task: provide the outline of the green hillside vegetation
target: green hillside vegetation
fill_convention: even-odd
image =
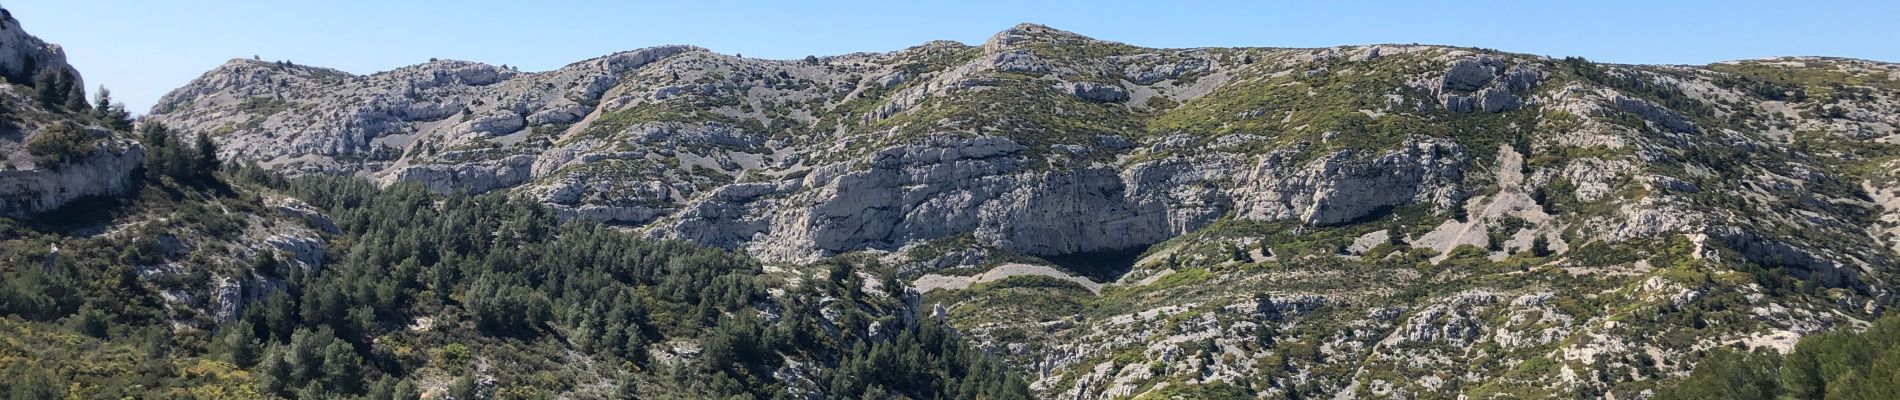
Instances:
[[[559,394],[588,398],[775,398],[794,390],[773,374],[789,363],[818,363],[820,390],[842,397],[1028,398],[1026,386],[1001,365],[933,321],[904,324],[902,303],[889,293],[864,293],[851,269],[837,280],[793,286],[763,276],[760,263],[740,254],[677,242],[646,240],[594,222],[560,220],[544,206],[500,195],[438,195],[408,183],[384,188],[349,176],[286,179],[246,164],[213,174],[187,174],[219,169],[187,156],[158,156],[137,194],[78,203],[37,222],[1,220],[0,325],[0,390],[19,398],[44,398],[49,392],[81,398],[417,397],[420,388],[447,384],[449,392],[497,398],[551,398]],[[216,245],[169,252],[160,238],[204,233],[235,244],[246,230],[275,215],[261,199],[282,194],[302,199],[331,215],[341,232],[328,235],[321,268],[298,268],[270,252],[244,258]],[[208,293],[218,277],[245,277],[282,286],[247,305],[236,321],[222,322],[166,298],[167,293]],[[175,141],[160,127],[142,134],[156,155],[197,153],[199,149]],[[656,360],[665,349],[684,344],[700,349],[701,356],[688,362]],[[191,265],[181,274],[139,275],[166,264]],[[100,228],[133,230],[131,236],[77,233]],[[874,338],[864,334],[873,323],[889,334]]]
[[[1682,383],[1659,391],[1657,398],[1662,400],[1725,399],[1741,400],[1762,399],[1792,399],[1867,400],[1900,398],[1900,316],[1887,316],[1876,321],[1863,332],[1843,331],[1830,332],[1804,337],[1786,356],[1770,350],[1746,351],[1728,347],[1711,350]]]

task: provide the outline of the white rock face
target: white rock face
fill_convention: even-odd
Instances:
[[[499,110],[492,113],[467,122],[457,129],[467,134],[491,136],[497,136],[517,131],[525,127],[527,122],[519,115],[512,111],[506,110]]]
[[[400,181],[417,182],[430,189],[444,192],[462,190],[478,193],[518,185],[528,180],[534,159],[529,156],[520,155],[497,159],[474,159],[462,164],[430,164],[405,166],[394,171],[388,178],[389,182]]]
[[[1066,90],[1076,96],[1087,100],[1107,103],[1124,101],[1128,99],[1127,91],[1119,86],[1088,82],[1076,82],[1063,85]]]
[[[1661,126],[1673,131],[1693,133],[1697,130],[1694,124],[1681,114],[1656,104],[1647,100],[1619,95],[1613,98],[1614,105],[1621,110],[1633,113]]]
[[[1877,235],[1884,235],[1885,239],[1896,253],[1900,253],[1900,186],[1885,188],[1876,187],[1871,183],[1863,183],[1863,189],[1870,194],[1876,203],[1880,205],[1883,212],[1876,228]]]
[[[577,104],[570,104],[562,106],[548,109],[537,112],[531,115],[526,118],[526,124],[533,126],[539,126],[543,125],[572,123],[580,120],[587,114],[587,110]]]
[[[1238,213],[1243,217],[1262,220],[1295,219],[1311,225],[1332,225],[1350,222],[1380,210],[1406,204],[1424,203],[1450,207],[1462,199],[1457,184],[1462,177],[1465,158],[1461,147],[1449,141],[1411,137],[1400,150],[1374,157],[1363,156],[1351,151],[1337,152],[1304,165],[1288,165],[1289,153],[1274,153],[1241,177]]]
[[[313,271],[323,268],[323,242],[320,238],[306,232],[291,232],[275,234],[265,239],[265,243],[286,257],[286,263],[292,267]]]
[[[68,74],[75,80],[79,80],[79,73],[67,63],[65,53],[59,45],[48,43],[27,33],[18,21],[8,11],[5,16],[0,18],[0,76],[4,76],[8,82],[19,83],[33,82],[35,76],[40,70],[52,68]],[[85,87],[82,81],[74,83],[81,88]]]
[[[1440,78],[1417,82],[1419,89],[1433,93],[1444,109],[1456,113],[1471,113],[1475,112],[1496,113],[1514,110],[1522,106],[1522,101],[1517,94],[1535,87],[1543,78],[1543,70],[1531,64],[1515,63],[1498,57],[1482,56],[1453,60]]]
[[[1897,137],[1890,100],[1847,105],[1826,122],[1802,115],[1815,105],[1763,100],[1718,83],[1724,73],[1705,67],[1595,65],[1606,79],[1573,79],[1566,63],[1541,57],[1429,46],[1354,46],[1314,49],[1152,49],[1104,41],[1028,23],[1004,30],[978,46],[938,41],[890,53],[860,53],[803,60],[759,60],[675,45],[623,52],[537,73],[462,61],[436,61],[369,75],[255,60],[233,60],[166,96],[150,117],[185,131],[219,131],[224,157],[259,161],[283,171],[366,175],[387,182],[415,182],[436,191],[507,191],[552,205],[564,217],[591,218],[636,228],[644,234],[749,251],[768,260],[808,260],[864,249],[888,250],[965,234],[985,246],[1037,255],[1059,255],[1140,247],[1200,229],[1219,219],[1284,220],[1322,227],[1369,221],[1411,204],[1439,214],[1478,215],[1394,234],[1443,251],[1464,244],[1521,249],[1542,236],[1554,250],[1570,245],[1555,235],[1575,226],[1590,240],[1624,241],[1676,234],[1704,234],[1745,249],[1749,259],[1789,254],[1808,271],[1845,271],[1889,266],[1893,257],[1864,248],[1790,252],[1813,244],[1762,232],[1870,228],[1853,208],[1874,208],[1859,196],[1831,192],[1826,198],[1778,199],[1768,193],[1797,192],[1834,178],[1805,165],[1747,164],[1757,187],[1721,187],[1699,153],[1709,149],[1772,149],[1787,141],[1787,126],[1865,140]],[[1811,204],[1809,213],[1741,223],[1701,208],[1695,195],[1742,193],[1753,204]],[[1499,192],[1495,159],[1473,160],[1502,141],[1521,150],[1520,183]],[[1721,115],[1761,116],[1743,127],[1696,126],[1708,109],[1670,109],[1680,98],[1656,95],[1670,89],[1706,102]],[[1550,222],[1562,205],[1602,213],[1586,221]],[[1521,220],[1538,226],[1492,232],[1490,225]],[[1867,71],[1893,68],[1875,63],[1852,64]],[[1856,274],[1825,272],[1843,283]]]
[[[572,64],[554,72],[528,73],[473,62],[441,60],[363,77],[332,69],[236,58],[161,98],[151,111],[154,120],[185,131],[209,131],[244,126],[248,134],[220,136],[222,157],[257,160],[303,172],[377,172],[396,165],[424,163],[411,153],[449,151],[458,146],[491,140],[535,126],[577,122],[589,113],[581,104],[598,102],[623,74],[662,58],[697,49],[677,45],[626,52]],[[463,181],[480,182],[509,179],[462,176]]]
[[[1498,72],[1498,66],[1504,61],[1491,57],[1470,58],[1454,61],[1446,71],[1444,79],[1444,88],[1462,91],[1474,91],[1485,86],[1493,80]]]
[[[1462,197],[1454,184],[1462,173],[1463,153],[1455,144],[1420,138],[1391,153],[1367,157],[1345,150],[1302,165],[1287,164],[1291,156],[1281,153],[1264,156],[1251,172],[1226,180],[1240,163],[1235,160],[1168,160],[1132,165],[1128,169],[1088,168],[1065,171],[1033,171],[1021,155],[1027,148],[1003,137],[937,140],[921,146],[890,147],[864,159],[820,167],[800,180],[783,185],[750,184],[727,187],[650,230],[657,236],[742,248],[769,259],[805,260],[864,248],[895,249],[909,243],[970,233],[986,244],[1024,253],[1051,255],[1123,249],[1147,245],[1202,227],[1231,210],[1252,219],[1294,219],[1314,225],[1336,224],[1363,218],[1406,203],[1453,204]]]
[[[339,229],[331,219],[320,211],[299,199],[288,197],[282,197],[271,200],[269,205],[280,212],[305,221],[317,229],[329,233],[338,233]]]
[[[13,217],[25,217],[52,210],[82,197],[116,195],[129,190],[139,178],[134,173],[142,164],[145,156],[143,147],[126,140],[108,140],[102,142],[86,156],[71,162],[47,168],[35,168],[0,171],[0,216]]]

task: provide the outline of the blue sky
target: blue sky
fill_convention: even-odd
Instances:
[[[438,57],[511,65],[538,71],[617,51],[664,44],[691,44],[751,57],[786,58],[865,51],[890,51],[941,38],[975,44],[1018,22],[1036,22],[1098,38],[1154,47],[1252,46],[1301,47],[1379,43],[1418,43],[1460,45],[1557,56],[1582,56],[1606,62],[1702,64],[1717,61],[1785,55],[1823,55],[1900,62],[1900,1],[1416,1],[1401,2],[1129,1],[843,1],[806,4],[787,1],[730,2],[722,1],[316,1],[198,0],[194,1],[10,0],[3,3],[30,33],[64,46],[91,86],[104,84],[139,114],[163,94],[231,58],[254,56],[369,74]]]

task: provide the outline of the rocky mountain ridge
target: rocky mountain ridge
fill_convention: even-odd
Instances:
[[[609,221],[649,236],[733,248],[782,265],[865,258],[900,267],[909,278],[967,274],[1012,261],[1056,265],[1106,285],[1086,290],[1060,278],[1019,277],[927,294],[946,320],[1035,375],[1039,394],[1066,399],[1170,394],[1232,385],[1254,393],[1389,397],[1592,394],[1640,397],[1658,381],[1682,372],[1700,349],[1731,344],[1782,349],[1804,333],[1859,324],[1890,306],[1900,243],[1900,65],[1860,60],[1794,57],[1692,66],[1618,65],[1442,46],[1382,45],[1305,49],[1259,48],[1151,49],[1024,23],[975,46],[938,41],[899,51],[786,60],[749,59],[678,46],[637,49],[538,73],[460,61],[440,61],[364,76],[282,62],[234,60],[166,96],[147,119],[187,131],[212,133],[229,159],[257,161],[282,171],[363,175],[388,182],[416,181],[436,191],[507,192],[551,205],[567,216]]]
[[[1422,202],[1450,210],[1472,190],[1459,187],[1463,170],[1491,149],[1464,154],[1458,141],[1383,133],[1374,147],[1315,146],[1289,141],[1321,128],[1290,126],[1292,134],[1231,127],[1270,119],[1261,107],[1200,122],[1230,125],[1207,133],[1157,125],[1207,109],[1206,105],[1161,109],[1164,103],[1205,102],[1263,81],[1325,78],[1331,63],[1359,63],[1363,74],[1387,67],[1417,70],[1359,103],[1370,120],[1385,112],[1485,116],[1531,106],[1580,116],[1581,134],[1549,137],[1551,147],[1627,147],[1637,131],[1606,128],[1596,114],[1630,115],[1666,134],[1719,134],[1652,100],[1612,88],[1544,82],[1557,60],[1426,46],[1363,46],[1322,49],[1143,49],[1024,24],[999,34],[978,48],[940,42],[888,54],[860,54],[793,61],[742,59],[690,47],[662,47],[621,53],[538,74],[461,61],[440,61],[367,76],[281,63],[235,60],[169,95],[153,111],[151,119],[189,130],[216,131],[228,156],[298,170],[361,174],[422,183],[438,190],[514,190],[582,216],[635,225],[653,223],[655,235],[754,248],[758,254],[803,260],[865,248],[890,249],[973,230],[985,243],[1035,254],[1057,254],[1144,245],[1193,230],[1230,211],[1244,219],[1298,219],[1311,225],[1331,225],[1366,217],[1374,210]],[[1039,242],[1093,222],[1064,227],[1024,215],[1060,215],[995,197],[1027,187],[1017,198],[1099,215],[1127,237],[1081,234],[1086,245]],[[1643,82],[1652,77],[1720,103],[1748,95],[1702,82],[1722,73],[1689,67],[1610,67],[1608,72]],[[1057,102],[1052,121],[1034,121],[989,110],[949,110],[991,94]],[[1893,135],[1891,117],[1871,108],[1835,123],[1875,141]],[[1240,152],[1193,151],[1187,147],[1212,138],[1217,146],[1257,147]],[[765,210],[811,207],[815,214],[774,216]],[[990,188],[955,187],[984,177],[1005,180]],[[1100,197],[1030,198],[1048,193],[1093,193]],[[938,210],[977,211],[989,203],[996,211],[949,216]],[[1089,113],[1121,114],[1095,122],[1075,118]],[[1320,134],[1322,144],[1332,137],[1359,135],[1334,129]],[[1586,187],[1574,195],[1591,201],[1602,188]],[[930,188],[925,191],[880,192],[879,187]],[[1848,65],[1874,65],[1892,75],[1892,65],[1839,61]],[[1817,124],[1785,113],[1765,117]],[[1282,126],[1301,111],[1283,110]],[[1814,127],[1769,128],[1771,134]],[[752,201],[768,204],[733,214]],[[1184,187],[1198,181],[1220,190]],[[1102,126],[1042,126],[1094,122]],[[848,216],[889,213],[856,221]]]

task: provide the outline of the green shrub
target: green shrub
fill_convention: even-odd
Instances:
[[[71,162],[85,156],[97,144],[98,139],[82,131],[77,125],[68,122],[52,126],[27,139],[27,150],[41,166],[53,167]]]

